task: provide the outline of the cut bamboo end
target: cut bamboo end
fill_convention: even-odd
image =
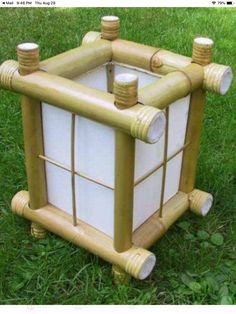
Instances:
[[[115,103],[117,106],[126,107],[130,107],[136,105],[138,101],[138,95],[137,91],[138,87],[138,77],[135,75],[127,73],[125,73],[116,76],[114,81],[113,88],[113,93],[115,97]]]
[[[92,43],[101,39],[101,33],[99,32],[89,31],[91,32],[86,33],[82,40],[82,46],[88,44]]]
[[[210,210],[212,206],[213,202],[213,196],[210,194],[206,192],[200,190],[194,189],[189,195],[190,207],[191,211],[198,215],[202,216],[206,216]]]
[[[13,198],[11,202],[11,206],[12,212],[20,216],[23,216],[24,212],[24,208],[29,204],[29,193],[26,191],[25,191],[21,190],[23,191],[18,192]]]
[[[228,91],[232,83],[233,77],[233,75],[231,67],[213,63],[210,64],[204,67],[204,76],[203,87],[207,90],[221,95],[225,95]]]
[[[119,36],[120,19],[116,16],[103,16],[101,20],[101,36],[103,39],[114,40],[118,38]]]
[[[37,44],[33,43],[22,43],[17,46],[17,52],[19,64],[19,73],[22,75],[26,75],[36,71],[39,69],[39,47]]]
[[[148,106],[143,106],[138,112],[131,126],[131,135],[140,139],[145,142],[152,144],[155,143],[160,140],[160,139],[164,133],[165,130],[166,120],[164,112],[155,108]]]
[[[37,239],[42,239],[46,238],[47,233],[46,230],[41,227],[37,224],[33,223],[31,223],[31,235]]]
[[[212,57],[212,51],[213,45],[214,43],[212,39],[205,37],[198,37],[194,39],[193,43],[192,58],[193,62],[202,65],[206,65],[210,63],[211,63]]]
[[[12,87],[12,79],[15,72],[18,71],[18,62],[17,62],[14,60],[8,60],[1,64],[0,69],[0,86],[3,88],[10,89],[11,91]]]
[[[112,269],[113,278],[115,285],[119,286],[120,285],[128,285],[128,284],[130,280],[130,275],[128,274],[123,270],[119,267],[115,265],[114,266],[113,264]]]
[[[143,280],[147,278],[149,276],[153,269],[156,263],[156,259],[155,255],[148,251],[141,248],[138,248],[132,247],[129,251],[133,253],[126,264],[125,271],[128,273],[132,274],[132,276],[138,279]]]

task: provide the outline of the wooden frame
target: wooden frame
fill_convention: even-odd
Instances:
[[[33,222],[31,233],[40,239],[45,236],[44,230],[49,230],[103,258],[115,266],[113,271],[115,276],[124,278],[127,274],[139,279],[145,279],[151,272],[155,264],[155,256],[148,250],[189,207],[194,212],[203,216],[207,214],[214,200],[210,194],[195,189],[196,165],[201,131],[206,90],[224,95],[228,90],[232,80],[232,72],[230,67],[211,63],[213,42],[209,39],[199,38],[194,40],[192,58],[178,55],[160,48],[151,47],[119,39],[119,19],[115,17],[103,17],[102,22],[102,33],[90,32],[83,38],[82,46],[40,62],[38,45],[32,44],[22,44],[17,47],[18,61],[9,60],[0,65],[0,86],[22,94],[22,107],[25,151],[29,193],[24,191],[17,193],[12,200],[12,211],[26,218]],[[76,114],[112,127],[116,129],[115,160],[115,187],[107,187],[115,190],[115,217],[114,240],[78,219],[77,220],[75,196],[72,192],[73,204],[73,215],[71,216],[48,204],[44,164],[46,161],[70,171],[73,193],[75,189],[74,143],[75,139],[74,127]],[[72,113],[71,142],[71,167],[67,168],[45,156],[42,137],[41,106],[42,100]],[[163,167],[161,202],[160,210],[153,214],[138,228],[133,233],[133,201],[134,187],[161,167]],[[168,156],[168,114],[171,103],[190,94],[191,98],[185,142],[183,146],[169,158]],[[154,144],[159,140],[166,127],[163,162],[147,175],[135,182],[134,177],[135,139]],[[128,67],[136,67],[145,71],[156,73],[163,76],[160,80],[140,89],[130,83],[129,79],[122,84],[114,80],[114,65],[118,62]],[[164,193],[167,162],[179,154],[183,152],[182,168],[178,193],[164,204]],[[102,64],[106,64],[108,93],[84,86],[71,80],[76,76],[89,71]],[[103,182],[96,182],[101,185],[106,186]]]

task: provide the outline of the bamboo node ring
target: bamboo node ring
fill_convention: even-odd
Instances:
[[[14,74],[18,69],[18,62],[17,62],[14,60],[8,60],[1,64],[0,69],[0,83],[1,87],[11,90],[12,88],[12,79]]]

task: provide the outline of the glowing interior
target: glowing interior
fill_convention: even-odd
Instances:
[[[87,223],[110,236],[113,237],[114,214],[114,178],[115,156],[115,129],[79,116],[75,118],[75,169],[76,173],[75,186],[77,217]],[[48,199],[51,204],[67,212],[72,214],[72,192],[70,167],[71,163],[71,113],[47,104],[43,103],[42,109],[45,156],[62,165],[67,169],[61,168],[46,161],[46,168]],[[155,212],[159,209],[161,196],[163,168],[164,142],[165,135],[164,133],[156,144],[147,144],[139,140],[135,140],[135,175],[133,231],[137,228]],[[167,162],[164,202],[165,203],[179,191],[179,183],[182,161],[182,152],[176,153],[184,146],[190,95],[173,103],[169,108],[168,158],[175,156]],[[107,91],[107,81],[106,66],[104,65],[74,79],[75,81],[96,89]],[[135,74],[139,77],[139,89],[161,78],[155,75],[115,64],[115,75],[124,73]]]

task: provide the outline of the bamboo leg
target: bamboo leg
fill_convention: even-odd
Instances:
[[[44,161],[37,156],[44,155],[41,113],[41,103],[37,100],[24,96],[22,96],[21,102],[23,126],[24,142],[25,152],[26,168],[30,198],[30,208],[35,209],[39,208],[47,204],[47,200],[46,181]],[[37,45],[33,44],[20,44],[17,48],[20,75],[26,75],[38,70],[39,65],[39,50]],[[36,224],[31,224],[31,234],[36,238],[40,239],[46,237],[46,232],[43,228]]]
[[[115,265],[112,266],[112,271],[114,284],[118,286],[121,285],[128,285],[130,280],[130,275],[123,270],[119,267]]]
[[[133,212],[133,201],[134,179],[135,148],[135,139],[129,135],[118,130],[116,131],[115,160],[115,199],[114,242],[114,247],[117,252],[123,252],[129,249],[132,245]],[[137,103],[137,92],[138,80],[136,75],[124,74],[116,76],[114,83],[114,93],[116,106],[122,110],[122,108],[133,106]]]
[[[190,143],[186,149],[183,156],[182,168],[180,181],[180,185],[179,190],[188,193],[192,192],[194,188],[195,183],[196,173],[197,159],[200,141],[201,131],[203,123],[203,118],[205,98],[205,93],[201,88],[191,93],[191,97],[188,120],[185,143],[188,142]],[[210,64],[211,60],[213,41],[209,39],[200,37],[195,39],[193,45],[193,52],[192,54],[193,62],[202,65]]]
[[[190,144],[186,148],[183,155],[182,167],[179,190],[186,193],[190,193],[194,188],[196,175],[197,159],[199,148],[201,132],[203,121],[203,117],[205,98],[205,92],[201,89],[200,89],[192,93],[190,102],[189,115],[187,127],[185,143],[189,142]]]

